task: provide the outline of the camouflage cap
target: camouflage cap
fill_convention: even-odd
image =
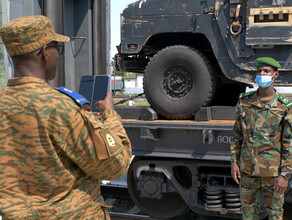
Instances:
[[[55,31],[51,22],[47,17],[40,15],[34,16],[28,16],[17,18],[5,24],[0,27],[0,35],[4,43],[8,53],[12,56],[20,55],[28,53],[38,49],[53,41],[60,42],[66,42],[70,40],[70,38],[66,36],[59,34],[55,33]]]
[[[280,68],[281,66],[276,60],[270,57],[261,57],[256,59],[256,63],[258,67],[263,66],[271,66],[276,68]]]

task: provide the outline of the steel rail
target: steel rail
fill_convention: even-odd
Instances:
[[[123,213],[113,212],[109,212],[110,216],[112,220],[121,220],[128,219],[141,220],[145,219],[150,220],[158,220],[158,219],[150,217],[151,216],[141,215],[133,214]]]

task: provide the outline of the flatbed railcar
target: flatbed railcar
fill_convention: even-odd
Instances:
[[[157,218],[168,219],[176,217],[184,213],[189,209],[196,213],[206,215],[237,219],[241,219],[241,209],[239,187],[232,178],[230,167],[230,144],[232,140],[232,133],[234,120],[209,120],[205,121],[183,120],[151,120],[123,119],[123,124],[132,143],[134,158],[129,168],[127,176],[127,181],[129,193],[132,199],[141,210],[148,215]],[[285,220],[291,219],[292,215],[291,209],[292,205],[292,182],[290,181],[289,189],[287,190],[285,198]],[[263,220],[266,216],[265,207],[261,206],[261,213]]]

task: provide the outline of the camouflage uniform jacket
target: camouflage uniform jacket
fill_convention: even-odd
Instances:
[[[286,100],[283,96],[279,98],[279,94],[277,92],[270,100],[262,101],[256,93],[251,93],[246,96],[241,98],[240,99],[236,107],[236,120],[233,131],[234,133],[233,142],[231,145],[231,161],[237,161],[241,171],[250,176],[258,176],[267,177],[278,176],[280,171],[287,172],[292,172],[292,132],[291,128],[292,116],[290,112],[288,115],[288,107],[282,102]]]
[[[49,87],[45,81],[32,77],[18,77],[9,80],[8,85],[0,94],[0,153],[1,157],[0,164],[0,214],[5,219],[108,219],[109,215],[100,192],[99,180],[111,180],[119,177],[125,173],[131,159],[131,146],[118,114],[113,110],[107,110],[102,113],[101,121],[97,119],[91,112],[77,105],[74,100],[62,93]],[[107,142],[105,136],[111,138]]]

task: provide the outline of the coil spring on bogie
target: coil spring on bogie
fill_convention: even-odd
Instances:
[[[233,212],[240,212],[241,206],[240,197],[240,193],[237,191],[231,191],[225,190],[225,206],[228,211]]]
[[[212,190],[206,189],[204,192],[204,196],[205,202],[207,205],[207,207],[211,209],[222,208],[224,204],[224,191],[222,190]]]
[[[227,190],[217,189],[219,190],[211,189],[205,189],[204,192],[204,198],[205,204],[208,209],[219,209],[224,208],[229,212],[240,212],[241,206],[240,197],[240,193],[237,191]]]

